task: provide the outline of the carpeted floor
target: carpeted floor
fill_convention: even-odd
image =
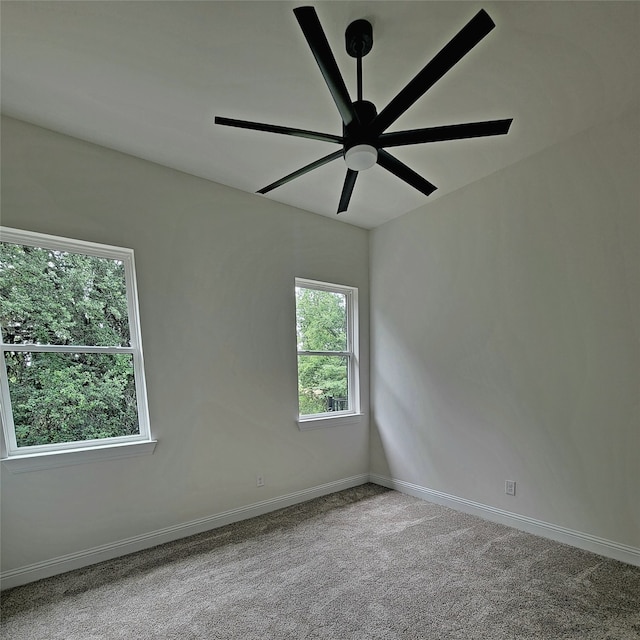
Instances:
[[[229,640],[323,639],[340,640],[459,640],[638,640],[640,636],[640,569],[473,517],[369,484],[128,556],[3,592],[1,637],[6,640],[212,639]]]

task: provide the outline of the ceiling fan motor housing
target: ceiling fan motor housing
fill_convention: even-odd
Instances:
[[[373,103],[363,100],[352,103],[357,118],[347,126],[343,126],[344,148],[344,158],[348,168],[354,171],[361,171],[372,167],[377,162],[378,152],[377,136],[372,133],[371,125],[377,114],[377,109]]]
[[[373,146],[377,146],[377,136],[372,133],[370,129],[371,124],[377,115],[377,110],[375,106],[372,102],[364,100],[353,102],[353,107],[358,119],[353,121],[347,126],[343,126],[344,148],[345,152],[350,148],[356,145],[367,144]]]

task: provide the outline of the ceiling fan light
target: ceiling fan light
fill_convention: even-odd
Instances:
[[[370,168],[376,164],[378,153],[376,148],[367,144],[360,144],[349,148],[345,153],[345,162],[348,168],[354,171],[362,171]]]

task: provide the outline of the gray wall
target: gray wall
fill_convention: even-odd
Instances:
[[[372,472],[631,546],[640,547],[640,302],[640,202],[640,129],[637,111],[592,129],[374,230],[371,235],[372,358]],[[517,496],[504,495],[504,480],[517,480]]]
[[[2,513],[3,571],[165,528],[369,471],[635,547],[640,546],[640,407],[639,117],[634,113],[586,132],[379,228],[370,234],[373,422],[370,443],[367,424],[305,432],[296,428],[293,277],[300,276],[360,286],[363,369],[368,370],[368,232],[271,202],[10,119],[2,120],[2,224],[135,248],[152,430],[160,441],[154,455],[18,474],[2,471]],[[504,496],[505,478],[518,481],[517,497]],[[255,473],[265,474],[267,487],[255,488]],[[368,403],[366,372],[363,401]]]
[[[176,525],[368,472],[368,422],[305,432],[297,429],[294,278],[298,276],[358,286],[360,291],[363,400],[368,407],[368,232],[353,226],[285,206],[4,117],[2,121],[2,225],[134,248],[135,252],[152,433],[159,441],[154,455],[15,474],[2,468],[2,558],[4,571]],[[266,487],[258,489],[254,477],[259,473],[265,476]]]

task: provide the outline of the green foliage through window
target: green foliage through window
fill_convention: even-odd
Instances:
[[[26,446],[81,441],[137,434],[138,430],[137,408],[131,354],[6,352],[6,362],[16,438],[18,446]]]
[[[91,440],[138,434],[139,428],[132,353],[91,353],[81,347],[129,347],[131,342],[128,316],[125,271],[121,260],[4,242],[0,242],[0,319],[8,387],[10,395],[15,435],[19,447]],[[49,345],[78,347],[67,352],[11,349],[11,345]]]
[[[296,303],[298,358],[298,378],[299,412],[301,416],[349,410],[349,356],[343,355],[350,350],[348,339],[348,302],[346,293],[298,286],[296,290]]]

